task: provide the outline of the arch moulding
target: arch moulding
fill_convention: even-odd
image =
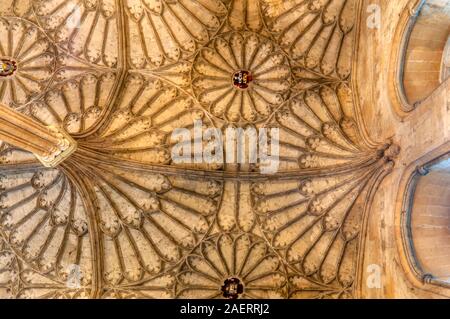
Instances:
[[[410,104],[405,94],[403,80],[404,62],[410,35],[419,15],[420,11],[426,0],[411,0],[404,8],[396,28],[395,34],[392,40],[393,45],[392,45],[388,79],[389,83],[389,93],[395,113],[402,118],[415,109],[418,103]]]

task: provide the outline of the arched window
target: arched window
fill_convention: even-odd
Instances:
[[[418,7],[417,16],[413,18],[410,33],[405,35],[409,38],[404,43],[404,56],[402,81],[404,94],[408,103],[413,105],[423,100],[431,94],[440,84],[446,77],[448,73],[447,68],[449,50],[447,45],[450,29],[450,0],[426,0]]]
[[[404,229],[409,248],[409,260],[415,274],[425,282],[436,284],[441,286],[450,287],[450,153],[443,157],[418,169],[412,177],[408,191],[405,211],[407,215]]]

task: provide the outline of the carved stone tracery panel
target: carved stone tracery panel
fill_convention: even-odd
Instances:
[[[44,169],[27,153],[5,144],[1,145],[0,212],[0,297],[173,298],[228,297],[295,298],[354,297],[364,222],[371,196],[380,179],[391,170],[398,148],[390,144],[375,146],[364,138],[352,89],[351,69],[359,13],[357,0],[259,0],[65,0],[37,1],[26,2],[11,1],[0,21],[0,37],[20,42],[9,42],[4,55],[17,62],[17,71],[10,77],[0,78],[0,101],[27,114],[45,124],[60,124],[78,140],[78,150],[56,169]],[[280,129],[280,168],[274,175],[261,175],[253,165],[175,164],[171,158],[171,134],[175,128],[193,129],[194,120],[200,120],[208,127],[275,127]],[[79,279],[75,286],[68,285],[74,269]]]

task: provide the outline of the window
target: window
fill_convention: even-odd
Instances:
[[[418,9],[418,15],[414,19],[414,23],[409,34],[405,35],[409,38],[405,42],[403,68],[403,89],[407,102],[411,105],[418,103],[428,97],[440,84],[447,72],[447,68],[442,68],[443,63],[447,63],[448,50],[445,57],[444,54],[448,41],[450,26],[450,0],[426,0]]]

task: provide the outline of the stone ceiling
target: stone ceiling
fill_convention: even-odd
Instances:
[[[390,144],[376,145],[367,138],[352,86],[353,55],[358,38],[359,0],[80,0],[2,0],[0,11],[0,58],[7,58],[18,63],[14,76],[0,79],[0,102],[21,111],[46,125],[62,125],[78,142],[78,151],[56,169],[45,168],[30,154],[5,144],[1,148],[0,206],[0,296],[18,298],[91,297],[136,298],[199,298],[224,297],[223,289],[238,281],[241,288],[234,291],[234,297],[289,298],[356,297],[361,249],[368,206],[379,182],[391,169],[398,149]],[[174,164],[170,155],[172,131],[177,128],[193,129],[193,121],[200,118],[207,127],[275,127],[280,129],[280,170],[272,175],[261,175],[257,165]],[[234,86],[231,79],[240,70],[250,73],[253,81],[245,89]],[[69,284],[74,268],[80,271],[80,283]]]

